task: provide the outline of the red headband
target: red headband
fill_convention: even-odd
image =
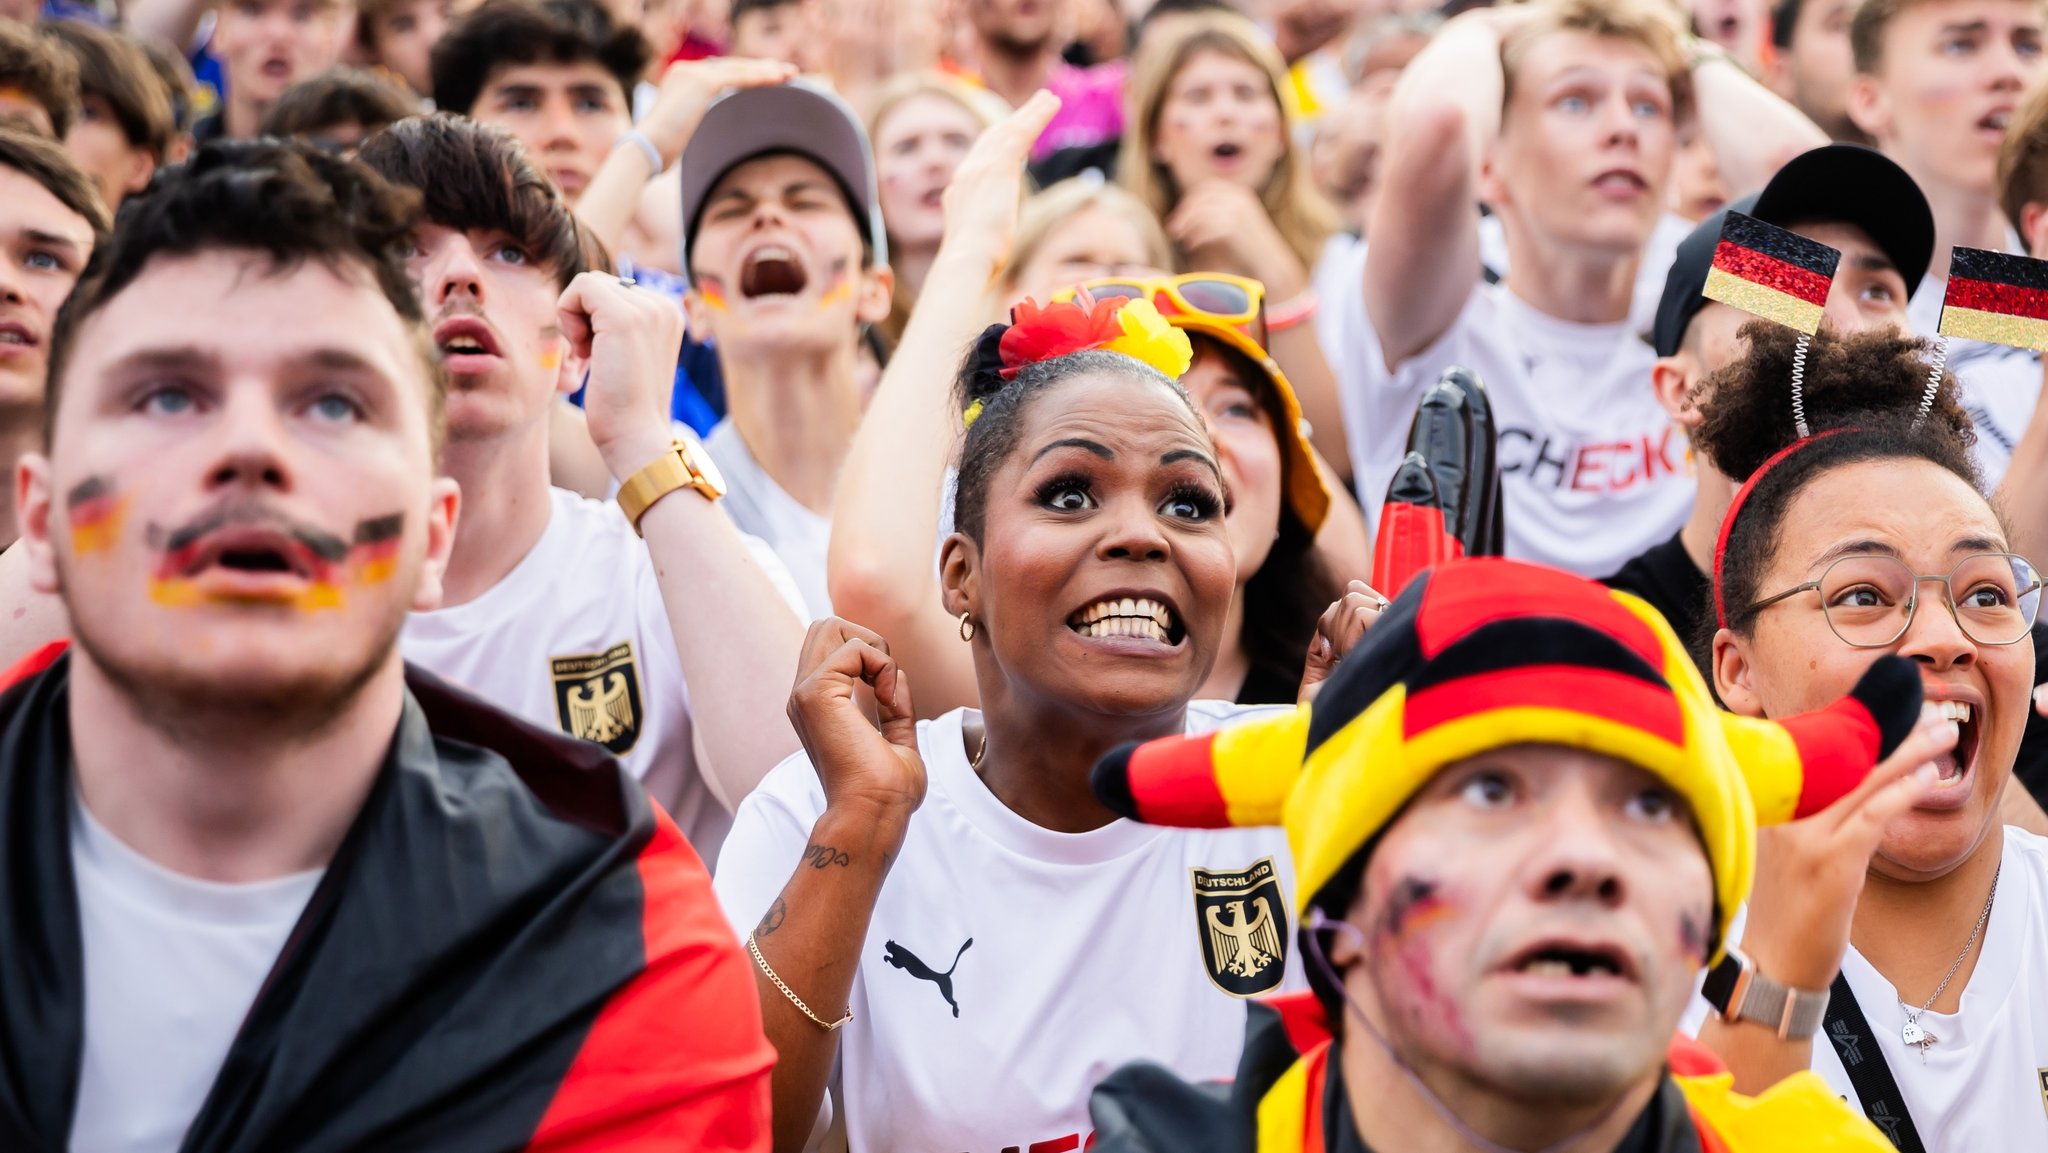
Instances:
[[[1803,447],[1835,435],[1857,430],[1853,428],[1837,428],[1824,431],[1796,440],[1769,457],[1738,489],[1723,520],[1718,536],[1713,557],[1713,591],[1718,627],[1729,627],[1724,596],[1723,568],[1728,542],[1737,519],[1751,493],[1766,474]]]

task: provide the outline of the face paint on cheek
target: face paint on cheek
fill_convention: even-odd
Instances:
[[[539,331],[539,337],[542,348],[538,359],[542,370],[551,372],[559,369],[563,359],[563,355],[561,339],[562,335],[559,325],[545,325]]]
[[[850,262],[844,258],[835,262],[832,271],[832,278],[828,287],[818,300],[818,311],[826,311],[850,299],[852,295],[852,281],[848,271]]]
[[[724,286],[718,277],[707,275],[700,275],[698,289],[700,298],[711,311],[723,314],[730,311]]]
[[[1681,911],[1679,923],[1679,942],[1684,955],[1698,964],[1704,964],[1709,951],[1708,913],[1702,907]]]
[[[1444,899],[1435,880],[1407,874],[1397,881],[1390,892],[1385,912],[1380,923],[1380,933],[1383,938],[1396,939],[1439,920],[1455,911],[1455,907]]]
[[[92,476],[72,488],[66,498],[66,513],[70,526],[72,551],[77,557],[98,553],[110,548],[119,535],[129,503],[128,498],[116,491],[111,480],[104,476]]]
[[[403,513],[394,513],[385,516],[361,520],[355,529],[354,542],[349,555],[355,579],[364,584],[380,583],[391,578],[395,570],[399,545],[404,526]]]

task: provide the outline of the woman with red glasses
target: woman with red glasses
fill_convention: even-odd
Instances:
[[[1924,772],[1929,786],[1916,807],[1880,828],[1825,813],[1764,834],[1741,949],[1707,980],[1717,1014],[1700,1035],[1729,1061],[1741,1089],[1752,1092],[1809,1065],[1909,1150],[2048,1149],[2040,1069],[2048,1064],[2048,840],[2004,824],[1999,813],[2030,706],[2034,653],[2027,639],[2041,602],[2041,579],[2010,547],[2005,520],[1981,493],[1969,449],[1973,433],[1947,379],[1920,416],[1928,375],[1923,345],[1888,329],[1840,338],[1824,327],[1807,354],[1804,396],[1812,437],[1797,439],[1787,408],[1796,341],[1791,331],[1756,322],[1745,328],[1750,354],[1709,379],[1714,402],[1697,437],[1701,450],[1745,483],[1725,521],[1715,563],[1712,673],[1721,699],[1736,713],[1777,717],[1812,708],[1847,689],[1879,653],[1898,653],[1919,665],[1928,701],[1957,725],[1957,744]],[[1785,1006],[1821,1006],[1826,1016],[1781,1040]]]
[[[892,650],[917,680],[920,715],[931,716],[978,702],[970,657],[940,599],[935,556],[947,519],[940,497],[961,430],[941,384],[957,366],[958,351],[980,327],[986,287],[1000,284],[1017,218],[1023,152],[1017,142],[1035,114],[1029,103],[1014,119],[979,140],[945,195],[949,225],[927,287],[853,444],[836,495],[829,573],[836,611],[890,638]],[[1215,438],[1233,508],[1228,518],[1239,584],[1224,645],[1199,697],[1251,703],[1293,701],[1319,613],[1371,570],[1364,518],[1346,491],[1332,482],[1300,432],[1300,412],[1284,373],[1258,342],[1261,288],[1243,278],[1187,276],[1152,286],[1140,279],[1120,280],[1105,293],[1144,294],[1195,340],[1196,360],[1181,382],[1194,397]],[[1357,608],[1367,612],[1378,596],[1359,590]]]

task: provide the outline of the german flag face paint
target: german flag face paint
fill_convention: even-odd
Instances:
[[[2048,261],[1988,250],[1958,247],[1952,249],[1951,265],[1938,332],[1943,336],[1976,340],[2048,352]]]
[[[128,506],[128,498],[116,491],[111,480],[104,476],[92,476],[73,487],[67,495],[66,505],[71,534],[72,551],[76,555],[83,556],[105,552],[119,536]]]
[[[403,513],[395,513],[386,516],[362,520],[357,526],[350,552],[351,568],[356,580],[361,583],[378,583],[389,579],[395,570],[398,551],[404,525]]]
[[[1704,296],[1783,325],[1809,336],[1816,332],[1822,318],[1832,280],[1839,263],[1840,251],[1741,213],[1729,211],[1704,289]]]

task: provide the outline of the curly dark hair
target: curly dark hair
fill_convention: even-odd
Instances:
[[[597,63],[615,79],[629,108],[632,93],[650,59],[651,47],[635,26],[616,24],[607,8],[594,0],[489,0],[456,23],[434,46],[430,55],[431,83],[438,110],[469,115],[485,86],[497,71],[509,65]]]
[[[1929,343],[1886,328],[1842,337],[1825,327],[1812,339],[1806,358],[1803,393],[1808,426],[1817,437],[1771,469],[1750,493],[1728,535],[1718,590],[1731,629],[1746,633],[1754,622],[1759,579],[1778,543],[1779,530],[1794,498],[1818,477],[1846,464],[1885,459],[1926,460],[1983,490],[1971,453],[1975,438],[1971,420],[1958,401],[1959,381],[1946,372],[1925,418],[1916,417],[1930,376]],[[1748,354],[1704,379],[1697,390],[1704,421],[1693,437],[1697,451],[1729,477],[1749,478],[1770,458],[1798,440],[1791,410],[1790,380],[1797,349],[1797,333],[1760,319],[1741,328]]]
[[[365,167],[295,142],[268,139],[209,143],[198,150],[189,163],[160,170],[146,191],[125,201],[111,236],[95,248],[88,266],[57,315],[50,341],[44,426],[46,444],[58,408],[66,364],[84,323],[134,282],[158,258],[225,250],[264,254],[278,269],[290,269],[310,260],[335,268],[356,267],[366,271],[414,336],[429,379],[428,406],[437,449],[445,400],[444,379],[425,330],[421,305],[406,271],[403,254],[419,219],[419,198],[412,190],[398,188]]]

